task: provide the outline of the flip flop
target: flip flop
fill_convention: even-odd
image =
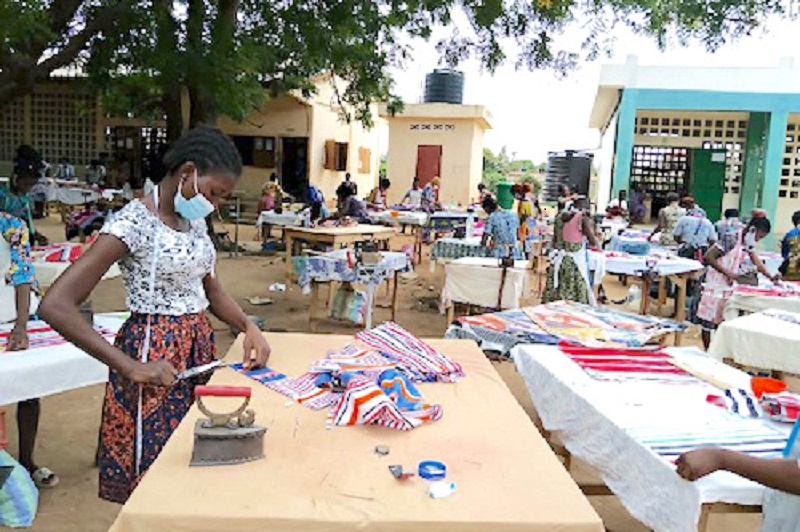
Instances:
[[[257,306],[268,305],[273,303],[273,300],[270,298],[255,296],[257,297],[250,297],[245,299],[252,305]]]
[[[54,488],[59,482],[59,477],[51,470],[45,467],[40,467],[31,473],[31,477],[35,484],[39,488]]]

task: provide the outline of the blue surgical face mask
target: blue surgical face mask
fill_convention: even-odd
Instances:
[[[177,213],[186,220],[196,220],[204,218],[211,214],[215,209],[214,205],[202,194],[198,191],[197,176],[196,170],[194,176],[194,185],[195,195],[187,200],[182,193],[183,179],[174,198],[174,207]]]

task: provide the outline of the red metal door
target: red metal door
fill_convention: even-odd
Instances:
[[[441,167],[442,145],[420,145],[418,148],[417,165],[416,174],[420,181],[420,186],[424,187],[429,182],[435,177],[440,177]]]

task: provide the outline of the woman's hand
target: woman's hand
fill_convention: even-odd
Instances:
[[[164,360],[157,360],[150,362],[142,363],[137,361],[128,370],[124,372],[124,376],[134,383],[161,386],[170,386],[175,382],[178,372],[171,364]]]
[[[250,369],[257,369],[265,366],[271,353],[271,348],[258,327],[249,321],[245,334],[243,345],[244,350],[243,357],[243,362],[244,366]]]
[[[15,326],[9,334],[6,349],[8,351],[19,351],[28,349],[29,345],[29,340],[26,328]]]

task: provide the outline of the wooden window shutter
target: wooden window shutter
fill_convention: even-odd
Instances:
[[[336,157],[337,153],[336,146],[336,142],[333,140],[325,140],[325,155],[324,168],[330,170],[334,170],[336,167]]]
[[[359,147],[359,173],[364,174],[369,174],[371,171],[371,151],[369,148]]]

